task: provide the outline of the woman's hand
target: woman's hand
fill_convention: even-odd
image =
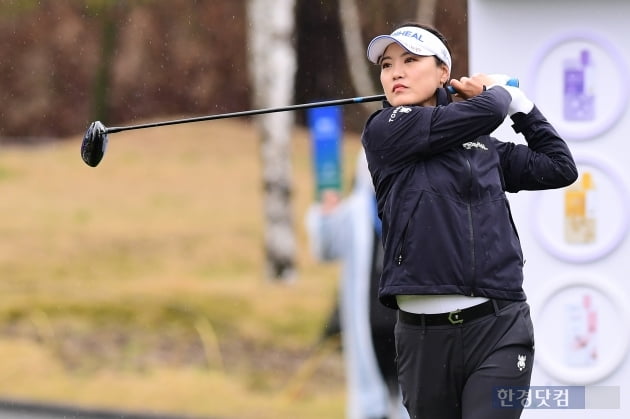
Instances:
[[[333,213],[339,205],[341,201],[341,197],[338,191],[333,189],[326,189],[321,192],[321,209],[323,214],[326,215]]]
[[[479,73],[468,77],[463,77],[458,80],[453,78],[450,82],[450,85],[455,89],[457,96],[467,99],[478,95],[485,91],[487,87],[501,83],[496,76]]]

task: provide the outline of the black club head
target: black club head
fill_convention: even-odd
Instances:
[[[81,148],[81,157],[86,164],[92,167],[96,167],[102,159],[106,151],[108,140],[106,127],[99,121],[95,121],[90,124],[84,136]]]

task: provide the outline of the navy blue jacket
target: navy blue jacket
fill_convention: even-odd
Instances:
[[[526,300],[523,288],[523,254],[505,192],[559,188],[573,183],[577,177],[577,170],[568,147],[536,107],[529,114],[517,113],[512,117],[514,130],[523,134],[528,145],[500,141],[488,135],[504,122],[511,99],[509,93],[501,87],[494,87],[471,99],[450,103],[445,89],[438,89],[438,107],[405,106],[386,107],[374,113],[367,121],[362,138],[378,201],[378,212],[383,224],[384,266],[379,285],[379,298],[386,306],[397,308],[396,295],[456,294],[513,300]]]

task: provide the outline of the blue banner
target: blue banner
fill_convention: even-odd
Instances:
[[[342,115],[340,107],[322,107],[309,109],[307,115],[312,141],[312,151],[314,172],[316,191],[316,197],[319,201],[322,191],[330,189],[340,191],[342,183],[341,145],[342,131]]]

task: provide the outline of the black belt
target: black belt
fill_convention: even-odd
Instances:
[[[496,303],[498,310],[506,307],[514,302],[509,300],[496,300],[489,300],[483,303],[467,308],[446,313],[432,314],[422,314],[412,313],[400,310],[398,312],[398,317],[401,322],[413,325],[424,325],[428,326],[449,325],[454,325],[461,324],[495,313],[495,308],[493,302]]]

